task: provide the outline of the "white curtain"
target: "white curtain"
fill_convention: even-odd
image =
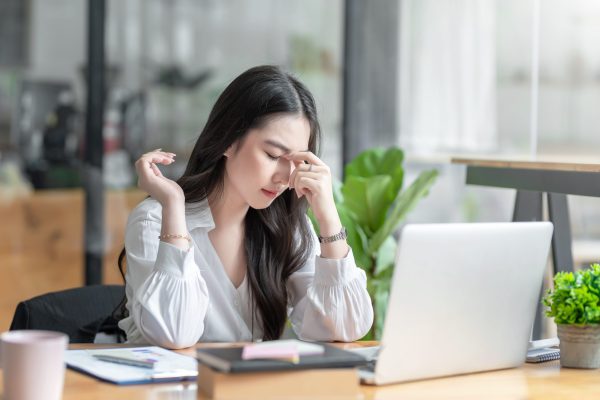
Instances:
[[[419,153],[454,151],[491,151],[497,147],[496,118],[495,0],[403,0],[401,9],[400,70],[400,144],[403,148]]]

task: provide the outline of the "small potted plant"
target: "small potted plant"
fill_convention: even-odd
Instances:
[[[549,308],[546,312],[547,317],[553,317],[558,329],[558,336],[560,340],[560,362],[562,367],[600,369],[600,264],[593,264],[588,268],[574,272],[558,272],[554,278],[554,290],[548,290],[543,300],[544,305]]]

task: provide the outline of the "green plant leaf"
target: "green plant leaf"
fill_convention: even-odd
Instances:
[[[352,249],[357,265],[367,273],[367,288],[372,300],[375,312],[375,323],[365,338],[380,339],[383,328],[396,250],[396,242],[392,235],[402,219],[427,192],[437,176],[437,172],[431,171],[423,172],[406,190],[402,191],[404,175],[403,163],[404,155],[400,148],[375,148],[363,152],[345,167],[345,183],[334,182],[333,188],[334,198],[342,223],[348,231],[348,243]]]
[[[347,238],[347,243],[352,249],[356,264],[367,273],[368,278],[372,274],[373,268],[373,261],[366,251],[367,245],[367,240],[366,235],[360,225],[353,220],[346,208],[344,203],[338,203],[336,206],[343,226],[346,227],[348,237]]]
[[[388,269],[394,266],[394,262],[396,251],[397,246],[396,241],[392,235],[389,235],[379,249],[377,253],[374,276],[378,276]]]
[[[402,164],[404,157],[403,151],[395,146],[388,149],[377,148],[366,150],[361,153],[351,162],[346,166],[345,171],[346,177],[359,177],[368,178],[380,175],[388,175],[392,180],[392,184],[388,186],[389,190],[387,194],[389,202],[392,202],[398,192],[402,187],[404,172]]]
[[[556,324],[576,324],[583,325],[600,323],[600,264],[593,264],[588,268],[574,272],[558,272],[554,278],[554,290],[548,290],[542,301],[547,308],[546,313],[547,317],[553,317]]]
[[[369,242],[368,251],[371,254],[375,254],[386,239],[390,235],[394,232],[405,215],[415,206],[419,199],[427,195],[430,188],[438,175],[438,172],[434,170],[428,170],[420,173],[420,174],[407,189],[399,193],[394,203],[392,211],[387,217],[383,225],[374,234]]]
[[[374,304],[375,320],[374,326],[372,328],[374,332],[372,336],[377,340],[380,340],[385,320],[388,303],[392,273],[392,269],[388,268],[377,277],[373,277],[371,283],[369,292]]]
[[[334,179],[332,184],[333,190],[333,194],[334,200],[336,204],[340,204],[344,202],[344,199],[342,191],[342,186],[343,186],[342,182],[337,179]]]
[[[357,155],[354,159],[345,166],[345,177],[353,176],[365,178],[381,174],[378,169],[379,160],[382,159],[386,149],[380,148],[374,148],[372,149],[366,150]]]
[[[389,187],[392,181],[390,176],[382,175],[367,178],[352,176],[348,176],[342,188],[344,199],[344,203],[351,217],[362,226],[366,233],[375,232],[384,223],[387,211],[391,202],[388,195]]]

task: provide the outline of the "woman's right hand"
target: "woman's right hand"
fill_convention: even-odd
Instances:
[[[156,164],[171,165],[174,161],[175,154],[161,151],[163,149],[158,149],[144,154],[136,161],[135,166],[138,177],[138,187],[146,192],[160,203],[163,207],[180,202],[183,203],[185,198],[182,188],[174,181],[163,176]]]

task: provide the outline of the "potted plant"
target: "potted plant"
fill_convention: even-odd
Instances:
[[[560,340],[560,362],[562,367],[581,368],[600,368],[600,264],[593,264],[589,268],[574,272],[558,272],[554,278],[554,290],[548,290],[543,302],[548,308],[546,315],[553,318],[558,328],[558,336]]]
[[[342,224],[346,227],[348,235],[347,241],[353,252],[357,265],[365,271],[368,279],[368,290],[374,305],[375,319],[372,330],[365,338],[372,339],[379,339],[383,328],[383,322],[387,305],[396,249],[396,242],[393,235],[403,218],[416,204],[418,200],[427,194],[437,175],[437,171],[433,170],[424,171],[403,191],[404,171],[402,164],[404,157],[402,150],[396,147],[387,149],[377,148],[366,150],[345,166],[345,177],[342,183],[337,183],[334,188],[334,196]]]

